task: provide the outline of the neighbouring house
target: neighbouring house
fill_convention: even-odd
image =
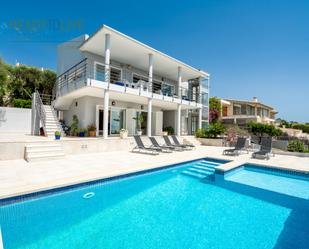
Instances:
[[[194,134],[197,129],[207,125],[208,121],[209,92],[209,74],[184,63],[105,25],[104,25],[91,36],[83,35],[58,46],[57,81],[54,91],[52,106],[58,113],[58,117],[64,120],[66,124],[70,124],[74,115],[78,116],[80,128],[93,124],[97,127],[97,136],[117,136],[123,128],[128,130],[129,135],[137,134],[137,129],[141,130],[144,135],[161,135],[164,127],[172,127],[177,135],[187,135]],[[140,126],[139,120],[139,116],[143,116]]]
[[[221,119],[223,123],[228,124],[233,124],[244,125],[250,121],[254,121],[259,123],[270,124],[275,124],[275,116],[278,112],[274,108],[267,105],[258,101],[258,100],[255,96],[252,100],[247,100],[225,99],[221,99],[222,110],[221,111]]]

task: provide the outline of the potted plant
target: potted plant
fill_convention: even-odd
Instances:
[[[79,121],[77,115],[73,115],[72,121],[71,125],[70,130],[72,136],[78,136],[79,134],[79,128],[78,130]]]
[[[123,139],[128,137],[128,130],[123,128],[120,130],[120,138]]]
[[[59,131],[55,131],[55,140],[60,140],[61,134],[61,132]]]
[[[87,132],[87,129],[86,129],[80,128],[82,129],[78,129],[78,136],[81,137],[85,137]]]
[[[170,126],[163,128],[163,135],[173,135],[174,133],[174,128]]]
[[[96,126],[93,124],[92,124],[87,127],[88,129],[88,133],[89,137],[95,137],[96,135]]]
[[[137,116],[132,119],[136,120],[136,127],[137,135],[141,136],[142,135],[142,131],[141,126],[144,121],[144,118],[142,114],[141,113],[137,113]]]

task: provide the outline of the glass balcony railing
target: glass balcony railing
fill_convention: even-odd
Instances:
[[[163,96],[175,98],[187,101],[205,104],[207,102],[208,106],[208,97],[207,93],[203,94],[186,88],[178,87],[177,86],[164,81],[152,80],[152,84],[148,76],[134,76],[132,81],[121,78],[121,70],[113,67],[109,67],[109,74],[107,68],[103,63],[96,64],[92,67],[88,62],[87,59],[84,59],[57,77],[57,83],[54,88],[54,99],[59,96],[77,89],[83,86],[87,85],[87,79],[93,79],[98,81],[107,82],[107,77],[110,77],[109,84],[120,86],[126,88],[137,89],[141,92],[142,91]]]

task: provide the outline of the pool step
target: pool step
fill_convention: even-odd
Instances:
[[[64,157],[65,155],[64,150],[63,152],[62,144],[58,142],[50,142],[46,143],[42,143],[38,144],[39,143],[33,144],[29,144],[25,146],[25,160],[29,162],[39,161],[56,159],[60,159]]]
[[[182,171],[182,174],[191,177],[196,178],[201,180],[205,180],[214,181],[214,179],[215,167],[220,165],[220,163],[213,162],[204,160],[199,162],[198,162],[191,167],[187,168],[186,170]]]

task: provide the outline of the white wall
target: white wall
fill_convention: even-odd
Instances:
[[[72,103],[68,111],[63,111],[64,120],[67,125],[71,125],[73,115],[77,115],[79,122],[79,128],[85,128],[91,124],[96,124],[96,106],[99,105],[103,106],[104,100],[103,98],[99,98],[95,97],[86,96],[81,98],[75,99]],[[133,126],[133,116],[135,116],[135,111],[141,109],[141,104],[129,102],[116,101],[111,98],[109,105],[111,108],[113,100],[115,103],[115,107],[126,108],[126,125],[129,131],[129,134],[133,134],[135,129]],[[160,128],[162,132],[162,120],[158,115],[156,121],[161,122],[161,127],[159,124],[155,127],[157,131]],[[162,110],[157,107],[153,107],[153,113],[159,112]],[[144,105],[143,111],[147,111],[146,105]]]
[[[58,45],[57,50],[57,74],[59,75],[61,74],[79,62],[85,58],[81,51],[79,50],[79,46],[86,40],[87,40],[89,36],[87,35],[82,35],[62,44]]]
[[[30,134],[31,132],[31,109],[19,108],[0,107],[0,132],[18,132],[26,134]]]

